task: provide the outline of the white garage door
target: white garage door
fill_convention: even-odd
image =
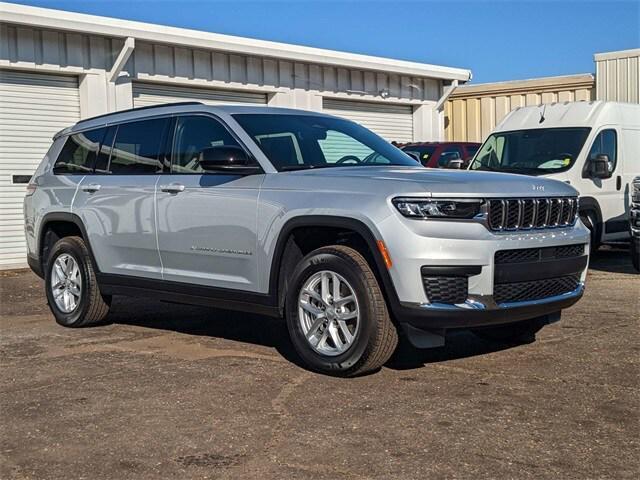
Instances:
[[[31,176],[43,158],[51,144],[53,135],[62,129],[80,120],[80,107],[77,77],[0,70],[0,268],[26,264],[26,249],[24,240],[22,204],[26,185],[27,177]]]
[[[411,106],[386,104],[380,103],[330,99],[324,98],[323,103],[323,112],[346,118],[359,123],[389,141],[406,142],[413,142],[413,110]]]
[[[232,104],[267,104],[267,98],[265,94],[246,92],[230,91],[217,89],[184,87],[165,85],[159,85],[140,83],[133,83],[133,101],[134,107],[142,107],[170,103],[190,101],[198,101],[209,105]]]

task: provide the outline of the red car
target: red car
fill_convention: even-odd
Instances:
[[[416,158],[426,167],[433,168],[465,168],[473,157],[481,145],[480,143],[464,142],[418,142],[399,145],[397,146],[402,150]]]

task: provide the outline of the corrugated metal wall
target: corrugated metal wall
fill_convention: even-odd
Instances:
[[[597,54],[593,56],[596,64],[596,98],[599,100],[640,103],[640,49],[629,50]]]
[[[350,92],[379,99],[379,90],[388,89],[390,99],[437,101],[441,93],[441,82],[436,79],[414,77],[312,64],[298,63],[284,60],[233,54],[141,42],[137,42],[134,52],[125,68],[133,78],[144,80],[180,80],[196,85],[239,87],[258,87],[289,88],[327,92]],[[77,70],[78,73],[89,72],[94,69],[109,70],[125,40],[78,33],[52,31],[0,23],[0,66],[49,66],[54,69]]]
[[[445,106],[445,136],[447,141],[470,141],[481,142],[510,111],[518,107],[568,101],[590,100],[594,98],[595,88],[595,80],[591,74],[558,77],[553,77],[530,80],[466,86],[458,87],[450,97]]]

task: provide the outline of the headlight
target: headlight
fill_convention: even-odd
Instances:
[[[401,214],[407,217],[414,218],[440,218],[463,219],[471,219],[480,213],[480,209],[483,201],[478,199],[432,199],[410,198],[396,198],[391,201]]]

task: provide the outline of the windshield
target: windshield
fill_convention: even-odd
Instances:
[[[568,170],[573,165],[583,146],[589,133],[590,128],[547,128],[494,133],[489,136],[476,155],[470,165],[469,170],[485,170],[529,174],[542,174],[553,173]]]
[[[233,117],[253,139],[276,169],[282,171],[316,168],[383,165],[418,166],[416,160],[365,128],[355,123],[337,118],[309,115],[263,114],[238,114]]]

